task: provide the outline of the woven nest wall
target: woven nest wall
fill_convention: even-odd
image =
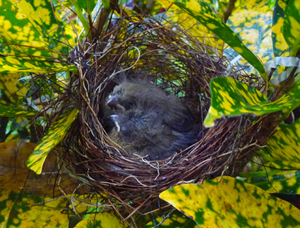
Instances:
[[[102,201],[112,206],[124,218],[131,216],[136,211],[143,213],[157,208],[158,194],[174,185],[185,183],[196,183],[208,178],[212,178],[222,174],[233,175],[240,171],[251,157],[253,151],[266,143],[268,137],[276,127],[275,119],[279,118],[277,113],[264,116],[254,121],[252,116],[251,122],[247,116],[226,118],[218,120],[215,127],[207,129],[202,127],[200,140],[190,147],[164,160],[148,161],[132,155],[127,154],[124,150],[109,138],[105,130],[106,124],[103,114],[103,106],[108,95],[122,77],[131,78],[147,78],[165,90],[169,90],[180,97],[192,112],[196,120],[201,126],[210,106],[209,82],[213,77],[228,76],[236,78],[250,78],[239,72],[226,72],[227,63],[212,49],[207,47],[187,32],[173,25],[163,25],[153,19],[149,21],[127,19],[118,21],[97,41],[92,44],[86,41],[75,50],[70,61],[78,67],[80,75],[72,74],[70,86],[68,90],[69,98],[73,100],[79,110],[79,114],[64,141],[64,158],[68,169],[75,175],[88,181],[91,188],[90,192],[104,193]],[[124,206],[118,208],[113,202],[112,197]],[[272,122],[268,121],[272,115]],[[152,203],[156,206],[148,207]]]

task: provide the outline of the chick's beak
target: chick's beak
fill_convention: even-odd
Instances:
[[[118,122],[118,117],[120,116],[116,115],[110,115],[110,117],[113,121],[117,129],[117,132],[120,132],[120,126]]]
[[[118,109],[124,111],[125,111],[125,107],[120,104],[120,100],[119,100],[118,96],[109,96],[107,101],[106,104],[109,108],[114,109]]]
[[[119,99],[115,96],[109,96],[107,101],[106,104],[109,108],[113,108],[117,106],[118,100]]]

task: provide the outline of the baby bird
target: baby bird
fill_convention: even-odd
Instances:
[[[194,120],[190,111],[175,95],[167,93],[158,87],[146,81],[124,81],[114,88],[114,90],[109,96],[106,103],[114,114],[110,116],[115,124],[114,130],[110,133],[110,137],[121,146],[130,154],[137,154],[144,157],[149,160],[159,160],[167,158],[176,152],[179,152],[198,141],[199,126]]]

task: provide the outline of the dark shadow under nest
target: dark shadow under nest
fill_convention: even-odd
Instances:
[[[96,42],[92,44],[85,42],[71,61],[79,68],[79,75],[72,75],[69,90],[70,97],[79,110],[79,114],[67,135],[64,141],[64,156],[67,163],[67,167],[74,175],[85,178],[91,187],[91,193],[98,193],[103,196],[102,202],[111,206],[125,219],[137,212],[144,213],[157,209],[159,203],[158,194],[172,186],[184,183],[196,183],[208,178],[212,178],[222,174],[235,175],[249,160],[253,151],[266,143],[268,137],[275,128],[274,122],[266,121],[269,116],[263,116],[255,121],[250,121],[248,116],[219,119],[215,127],[207,129],[203,127],[200,140],[192,146],[165,160],[153,161],[144,160],[138,157],[129,155],[115,144],[106,134],[102,111],[104,100],[113,89],[122,73],[131,78],[142,77],[148,77],[159,86],[178,95],[191,110],[198,123],[202,124],[210,106],[210,99],[209,82],[213,77],[230,76],[237,79],[248,77],[240,72],[226,72],[227,63],[214,50],[204,45],[187,32],[171,24],[163,25],[156,21],[130,20],[120,20]],[[122,207],[116,206],[115,199]]]

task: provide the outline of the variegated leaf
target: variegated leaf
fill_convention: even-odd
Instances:
[[[259,115],[261,111],[261,104],[265,104],[268,103],[266,96],[260,92],[255,88],[242,83],[232,78],[228,77],[220,77],[212,79],[210,83],[211,99],[211,105],[208,113],[204,121],[204,125],[207,127],[210,127],[214,125],[214,120],[223,116],[229,115],[234,116],[240,115],[244,113],[251,113]]]
[[[288,4],[285,10],[285,14],[283,32],[284,37],[286,41],[290,48],[290,55],[295,57],[297,53],[300,48],[300,4],[299,0],[289,0]]]
[[[166,9],[167,11],[163,13],[164,17],[166,18],[174,24],[176,24],[183,28],[187,30],[195,37],[201,42],[208,46],[213,48],[214,50],[218,50],[221,56],[222,51],[223,53],[223,48],[224,42],[216,37],[214,35],[212,32],[190,15],[182,9],[174,4],[172,0],[163,0],[159,1],[156,1],[156,6],[155,4],[156,11],[163,9]],[[208,9],[210,14],[214,17],[215,14],[209,9],[200,7],[201,2],[196,0],[190,0],[184,2],[193,9],[204,10]]]
[[[25,192],[19,193],[7,190],[2,188],[0,191],[0,215],[1,227],[29,227],[50,227],[64,228],[69,227],[68,213],[61,213],[66,206],[68,202],[65,198],[54,199],[49,197],[44,198],[44,197],[39,198],[31,194],[26,194]]]
[[[225,42],[249,62],[249,63],[254,66],[265,80],[265,73],[263,65],[259,59],[250,51],[233,31],[224,23],[220,20],[215,17],[211,11],[209,5],[203,2],[199,2],[199,9],[195,9],[193,5],[189,6],[190,5],[177,1],[173,3],[175,4],[197,20],[205,26]]]
[[[146,226],[143,227],[148,228],[153,228],[157,227],[164,228],[173,228],[177,227],[184,228],[199,228],[199,227],[195,222],[195,221],[188,217],[178,211],[174,211],[173,213],[166,218],[159,217],[155,219],[155,223],[154,225],[154,221],[148,222]]]
[[[27,72],[44,73],[51,72],[70,71],[78,69],[76,67],[72,65],[68,65],[60,63],[57,59],[49,58],[51,59],[41,58],[37,56],[29,57],[18,57],[12,56],[14,57],[8,56],[10,57],[0,57],[0,61],[2,66],[0,69],[0,73],[8,73]]]
[[[270,161],[275,160],[279,160],[295,162],[300,162],[300,118],[290,125],[282,124],[278,130],[269,138],[267,146],[260,151],[260,155],[266,159]]]
[[[11,103],[16,103],[21,99],[25,97],[27,92],[27,88],[19,81],[20,75],[20,73],[3,73],[1,74],[0,75],[0,88],[5,94]]]
[[[160,194],[160,198],[172,204],[175,208],[184,213],[189,217],[193,218],[199,226],[204,227],[217,228],[221,227],[226,228],[253,227],[258,228],[273,227],[271,228],[292,227],[300,227],[300,212],[297,208],[285,201],[270,195],[261,189],[253,185],[248,184],[231,177],[224,176],[220,179],[219,177],[213,180],[205,180],[203,184],[186,184],[173,187]]]
[[[229,77],[219,77],[211,80],[210,85],[210,90],[212,95],[211,102],[211,106],[207,115],[204,121],[204,126],[209,127],[214,126],[214,120],[223,116],[235,116],[247,113],[258,115],[280,111],[286,109],[293,109],[300,105],[300,97],[296,95],[300,93],[300,85],[299,81],[287,94],[285,94],[277,100],[273,102],[269,102],[266,96],[257,90],[253,87],[249,86]]]
[[[275,170],[273,169],[282,170],[300,170],[300,163],[296,161],[289,161],[281,160],[277,160],[275,161],[269,162],[265,164],[264,165],[260,170],[264,171],[267,170]]]
[[[121,228],[126,227],[125,224],[124,224],[116,213],[112,211],[113,212],[103,212],[95,214],[92,215],[78,223],[75,227],[76,228],[88,228],[92,227],[111,228]]]
[[[251,51],[263,62],[269,61],[273,59],[273,55],[271,30],[272,26],[272,16],[273,10],[266,3],[266,1],[256,0],[248,0],[246,1],[240,1],[240,4],[235,4],[236,8],[229,18],[227,24],[240,38],[245,46]],[[236,57],[236,53],[232,53],[230,49],[226,49],[224,52],[229,54],[231,56]],[[238,63],[249,65],[247,59],[241,59]],[[251,67],[245,70],[250,73],[256,73]]]
[[[31,154],[26,163],[29,168],[34,171],[38,174],[41,174],[43,165],[46,158],[49,152],[60,142],[61,142],[68,131],[71,125],[75,119],[78,113],[78,109],[73,109],[75,110],[70,110],[65,112],[63,115],[59,116],[53,126],[50,127],[50,128],[42,139],[38,144],[33,153]]]
[[[246,182],[257,186],[261,188],[269,193],[275,193],[296,194],[300,194],[300,188],[299,184],[300,180],[300,170],[284,170],[272,169],[270,170],[266,170],[254,172],[244,173],[239,174],[243,177],[247,177],[247,178]],[[268,166],[268,164],[265,165]]]
[[[12,15],[7,19],[14,27],[19,33],[23,35],[24,41],[27,43],[22,42],[17,35],[17,33],[12,33],[14,37],[11,41],[17,40],[20,45],[25,45],[36,47],[45,47],[47,52],[54,50],[58,53],[68,55],[70,46],[72,46],[76,43],[74,37],[76,37],[75,31],[72,32],[71,36],[65,32],[70,29],[72,31],[72,27],[67,27],[63,24],[59,14],[56,10],[51,1],[45,0],[41,0],[33,2],[23,1],[19,1],[9,0],[13,4],[14,11],[9,12],[9,9],[5,9]],[[21,27],[19,17],[20,17],[17,12],[22,14],[21,19],[27,18],[25,28]],[[48,56],[46,52],[41,56]],[[28,54],[38,55],[29,52]],[[26,27],[29,31],[25,30]],[[40,49],[39,52],[43,52]],[[4,2],[9,1],[4,0]]]
[[[31,110],[22,110],[22,109],[10,106],[5,106],[0,104],[0,117],[14,117],[21,116],[28,117],[32,117],[37,114],[37,111]]]
[[[0,18],[0,60],[1,68],[0,72],[43,72],[69,70],[76,69],[72,66],[68,67],[66,63],[62,63],[61,59],[67,57],[71,47],[75,46],[76,40],[76,35],[74,29],[70,24],[64,25],[59,15],[51,5],[51,1],[43,0],[32,3],[27,1],[15,1],[3,0],[0,4],[1,17]]]
[[[277,0],[275,6],[273,16],[272,36],[273,45],[274,53],[275,56],[288,56],[290,53],[285,51],[289,48],[284,38],[283,30],[284,18],[285,14],[284,13],[286,6],[289,0]]]

